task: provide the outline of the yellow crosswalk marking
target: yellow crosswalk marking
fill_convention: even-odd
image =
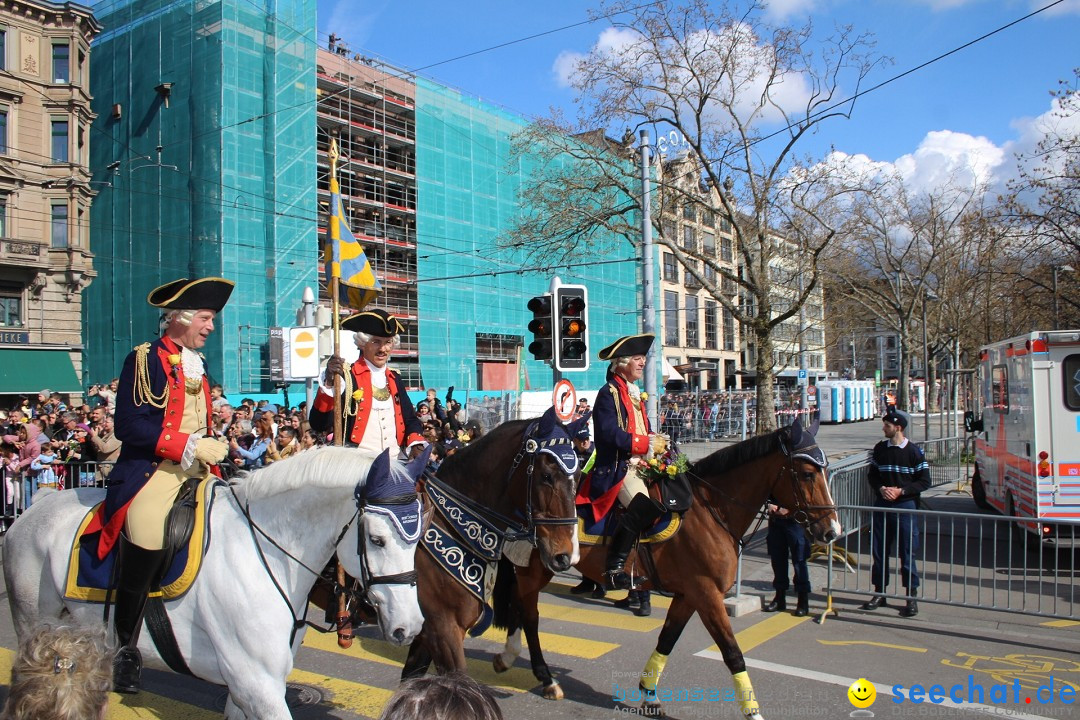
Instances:
[[[213,711],[144,691],[136,695],[123,695],[115,693],[110,693],[109,709],[105,720],[147,720],[153,718],[168,720],[175,718],[182,718],[194,720],[216,720],[221,717],[220,711]],[[10,678],[15,652],[5,648],[0,648],[0,678],[6,678],[10,688]]]
[[[331,633],[327,634],[309,632],[305,635],[303,646],[313,649],[328,652],[360,660],[369,661],[391,666],[402,667],[407,656],[408,648],[395,646],[384,641],[358,636],[354,640],[353,646],[348,649],[342,649],[337,645],[336,634]],[[503,674],[496,674],[489,660],[479,660],[467,659],[468,668],[467,673],[476,680],[509,692],[522,693],[529,691],[538,684],[530,670],[520,667],[515,667]]]
[[[567,583],[559,582],[553,582],[544,588],[544,592],[574,598],[589,598],[589,595],[574,595],[569,590],[574,586]],[[654,608],[669,608],[672,598],[659,595],[655,592],[651,594],[650,601]],[[626,597],[625,591],[609,591],[604,600],[596,602],[604,602],[620,600]]]
[[[1074,627],[1080,625],[1080,621],[1070,620],[1054,620],[1040,623],[1041,626],[1053,628],[1059,628]]]
[[[787,613],[777,613],[767,619],[757,623],[735,634],[736,641],[743,654],[747,653],[752,649],[812,618],[808,616],[799,618]],[[719,652],[718,646],[714,644],[702,652]]]
[[[618,644],[544,632],[539,632],[541,646],[546,654],[548,652],[587,659],[595,659],[619,647]],[[506,631],[491,627],[480,638],[501,645],[505,643]],[[522,641],[523,647],[525,642],[523,637]]]
[[[330,693],[330,699],[323,703],[369,718],[377,718],[394,691],[302,670],[294,669],[289,676],[289,681],[317,687]]]
[[[592,610],[574,606],[570,606],[548,603],[539,603],[539,610],[541,618],[548,620],[557,620],[584,624],[606,628],[614,628],[636,632],[653,632],[663,625],[663,618],[649,617],[637,617],[627,611],[605,610]]]

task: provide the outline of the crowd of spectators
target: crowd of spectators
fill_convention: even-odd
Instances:
[[[41,488],[67,488],[104,484],[122,445],[115,435],[113,415],[118,378],[107,384],[91,385],[86,404],[69,406],[61,394],[43,390],[34,398],[21,397],[11,409],[0,409],[0,473],[2,480],[4,527],[8,526],[21,511],[32,504],[34,494]],[[332,438],[313,431],[308,425],[306,401],[293,408],[280,407],[268,401],[245,398],[233,406],[219,384],[211,387],[212,429],[230,443],[229,464],[237,469],[252,470],[283,459],[301,451],[328,443]],[[430,388],[416,407],[426,441],[433,445],[432,468],[436,469],[445,458],[482,434],[482,425],[476,418],[468,419],[461,403],[454,399],[452,386],[441,401],[436,390]]]

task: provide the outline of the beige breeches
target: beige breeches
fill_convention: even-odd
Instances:
[[[130,503],[125,520],[125,534],[132,543],[147,550],[161,550],[164,544],[164,524],[183,483],[188,477],[175,462],[163,461],[144,487],[139,491]]]
[[[648,497],[648,490],[643,480],[637,473],[632,465],[628,470],[617,497],[618,501],[623,507],[627,507],[635,495],[642,494]]]

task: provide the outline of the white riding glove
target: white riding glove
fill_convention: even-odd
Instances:
[[[219,463],[227,457],[229,449],[229,444],[215,438],[203,437],[197,440],[194,453],[196,460],[206,465],[214,465]]]
[[[666,434],[660,433],[650,434],[650,450],[653,457],[658,457],[664,454],[667,449],[669,442],[669,438]]]

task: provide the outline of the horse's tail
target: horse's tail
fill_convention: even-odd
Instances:
[[[495,628],[503,629],[510,633],[516,631],[520,626],[520,614],[517,602],[517,580],[514,565],[504,557],[500,557],[496,580],[492,593],[493,624]]]

